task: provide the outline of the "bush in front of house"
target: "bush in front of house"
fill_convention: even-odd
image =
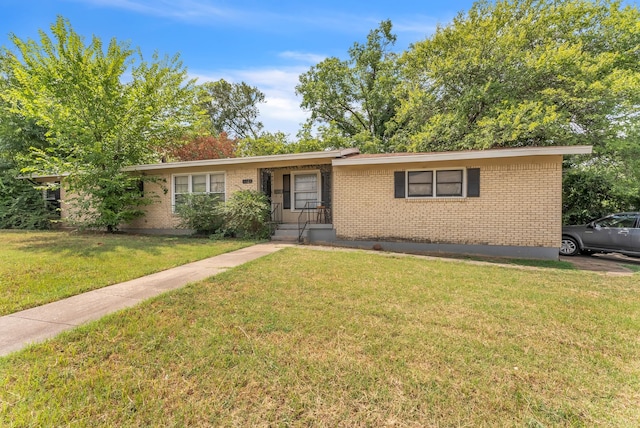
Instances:
[[[47,207],[43,198],[42,190],[37,190],[29,181],[16,178],[18,171],[11,169],[4,169],[0,168],[0,229],[30,229],[35,230],[50,229],[53,220],[57,214]]]
[[[222,203],[217,196],[206,194],[188,194],[181,196],[180,204],[176,207],[176,211],[180,218],[179,227],[195,230],[197,234],[206,235],[211,235],[217,233],[222,228],[224,221],[220,209]]]
[[[271,208],[268,198],[262,193],[258,191],[244,190],[236,192],[223,204],[218,207],[224,221],[223,231],[227,234],[243,238],[254,239],[265,239],[269,237],[270,233],[270,212]]]

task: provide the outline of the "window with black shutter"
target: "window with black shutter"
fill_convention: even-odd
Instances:
[[[395,171],[394,174],[394,198],[405,198],[405,171]]]
[[[480,168],[471,168],[467,170],[467,197],[480,197]]]
[[[470,168],[466,170],[466,175],[464,169],[459,168],[457,169],[444,169],[397,171],[394,172],[394,198],[447,198],[476,197],[480,196],[480,168]],[[466,184],[466,193],[462,192]]]
[[[284,175],[283,176],[283,209],[290,209],[291,207],[291,178],[290,174],[286,174]]]

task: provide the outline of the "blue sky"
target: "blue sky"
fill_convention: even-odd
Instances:
[[[364,42],[368,32],[384,19],[391,19],[398,38],[396,49],[401,50],[433,33],[437,24],[447,25],[458,12],[468,10],[474,2],[467,0],[429,1],[363,1],[335,0],[309,2],[285,0],[273,1],[233,0],[0,0],[0,45],[9,47],[8,34],[13,33],[22,38],[37,38],[38,29],[48,30],[59,14],[69,19],[74,30],[88,39],[94,34],[105,41],[115,37],[119,41],[127,41],[134,47],[139,47],[147,58],[155,51],[161,54],[179,54],[190,75],[201,82],[223,78],[235,82],[245,81],[265,92],[267,103],[260,106],[261,119],[269,131],[282,130],[293,137],[308,114],[300,109],[294,90],[299,75],[324,58],[332,56],[346,58],[348,49],[355,41]]]

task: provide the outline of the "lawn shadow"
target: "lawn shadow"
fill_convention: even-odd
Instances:
[[[150,255],[162,255],[161,249],[166,248],[168,244],[193,244],[200,243],[204,245],[211,244],[212,241],[200,237],[184,236],[161,236],[124,233],[112,233],[85,231],[80,232],[76,231],[44,231],[40,232],[28,232],[31,236],[23,236],[15,246],[15,248],[25,252],[40,253],[54,253],[60,256],[87,257],[98,257],[103,254],[110,253],[118,249],[141,251]]]

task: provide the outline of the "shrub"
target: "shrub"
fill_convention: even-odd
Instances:
[[[257,191],[243,190],[234,193],[228,201],[220,205],[219,209],[224,220],[224,229],[225,233],[234,235],[239,237],[253,239],[261,239],[268,238],[270,234],[270,204],[267,197],[262,193]]]
[[[28,180],[15,179],[18,174],[17,170],[7,169],[5,170],[0,170],[0,229],[47,229],[51,227],[53,221],[59,214],[48,208],[44,201],[42,191],[35,188]]]
[[[223,205],[217,196],[205,194],[190,194],[184,196],[176,210],[180,218],[179,226],[185,228],[194,230],[199,234],[204,234],[208,235],[216,233],[222,227],[224,222],[220,208]]]

